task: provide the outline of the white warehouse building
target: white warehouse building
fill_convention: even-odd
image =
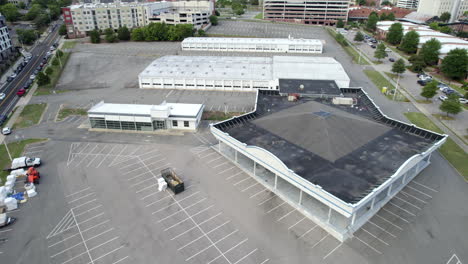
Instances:
[[[158,89],[184,89],[238,91],[253,91],[258,89],[279,90],[280,79],[327,81],[331,80],[340,88],[348,88],[351,81],[341,64],[332,57],[309,57],[287,56],[259,57],[233,57],[211,56],[165,56],[155,60],[139,74],[139,87],[143,89],[149,88]]]
[[[227,52],[231,51],[236,52],[267,52],[290,53],[317,53],[321,54],[323,49],[323,44],[321,40],[313,39],[276,38],[231,38],[192,37],[182,40],[182,50],[216,51],[220,51]]]
[[[105,103],[102,101],[92,107],[88,112],[88,116],[91,129],[101,129],[117,131],[140,131],[151,132],[159,130],[169,130],[196,131],[201,119],[204,107],[203,104],[164,103],[157,105],[119,104]]]

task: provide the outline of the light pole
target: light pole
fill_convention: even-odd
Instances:
[[[393,99],[395,102],[395,98],[398,90],[398,88],[400,78],[400,74],[398,72],[398,76],[396,85],[394,94]]]
[[[8,148],[6,140],[6,135],[3,142],[4,144],[9,157],[10,161],[12,161],[12,158]]]

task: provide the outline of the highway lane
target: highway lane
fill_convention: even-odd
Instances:
[[[48,35],[42,43],[37,45],[30,52],[33,56],[30,61],[25,67],[18,75],[15,79],[4,87],[1,92],[5,93],[6,97],[0,102],[0,115],[8,115],[16,105],[20,98],[16,94],[17,91],[23,87],[34,71],[40,64],[43,58],[49,50],[52,44],[57,41],[59,24],[52,32],[48,34]]]

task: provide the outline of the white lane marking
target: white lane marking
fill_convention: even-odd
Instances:
[[[300,239],[306,236],[306,235],[312,231],[316,228],[317,228],[318,225],[314,225],[314,226],[297,238]]]
[[[389,200],[389,204],[390,204],[396,207],[397,208],[401,209],[400,210],[405,212],[409,214],[409,215],[416,216],[415,214],[401,207],[390,201]]]
[[[178,247],[178,251],[179,251],[195,242],[204,237],[206,236],[202,235],[188,243],[183,246],[179,248]],[[225,225],[229,223],[230,221],[231,220],[227,221],[213,229],[206,233],[207,235],[215,231]]]
[[[438,193],[438,191],[434,189],[420,183],[414,180],[409,183],[414,183],[423,187],[427,189],[436,193]]]
[[[87,213],[100,207],[102,207],[101,203],[100,205],[98,205],[92,208],[87,210],[75,215],[75,217],[77,217]]]
[[[102,235],[103,234],[104,234],[113,230],[115,228],[111,228],[107,230],[102,232],[99,234],[85,240],[85,242],[86,242],[93,239],[98,237]]]
[[[254,187],[260,184],[261,183],[257,182],[256,183],[240,191],[243,192],[244,192],[252,188],[253,187]]]
[[[328,233],[323,237],[321,238],[323,239],[321,239],[312,246],[312,248],[314,248],[329,236],[329,233]]]
[[[294,224],[289,227],[288,230],[292,229],[292,228],[301,222],[306,219],[305,215],[303,218],[298,221]]]
[[[277,220],[278,222],[285,218],[295,211],[297,210],[293,208],[292,210],[284,215],[278,219]]]
[[[92,255],[91,257],[90,250],[88,248],[87,243],[86,245],[85,240],[83,234],[79,225],[77,224],[76,225],[76,226],[83,242],[83,244],[86,250],[86,252],[88,255],[92,264],[94,263],[93,260]],[[74,216],[73,208],[70,210],[73,218],[75,222],[76,223],[77,223],[76,219],[75,214]]]
[[[167,196],[160,199],[145,206],[146,207],[147,207],[151,205],[161,201],[165,199],[170,198],[173,196],[169,194],[168,196],[167,194]],[[189,196],[185,197],[180,200],[177,200],[180,202],[195,195],[199,193],[201,191],[197,191],[197,192],[190,194]],[[167,207],[169,207],[174,204],[176,203],[172,203],[172,204]]]
[[[244,172],[242,171],[239,172],[226,178],[226,180],[229,180],[236,176],[240,175]]]
[[[226,235],[222,238],[216,241],[214,244],[216,244],[227,238],[232,235],[238,232],[238,229],[235,230],[230,233]],[[221,257],[221,255],[217,255],[219,256],[214,259],[208,262],[207,264],[210,264],[211,263],[220,257]],[[205,249],[206,250],[212,246],[210,246]],[[200,254],[202,252],[201,250]]]
[[[110,221],[111,220],[107,220],[103,221],[86,229],[81,231],[83,232],[81,233],[83,233],[95,228],[96,227],[100,226]]]
[[[244,243],[249,239],[247,238],[243,240],[229,249],[224,252],[220,252],[223,253],[217,257],[209,262],[208,264],[212,262],[220,257],[225,255],[227,253],[231,251],[240,245]],[[230,263],[232,263],[229,260],[227,261]],[[190,259],[191,258],[187,259],[186,260],[186,261]]]
[[[212,152],[210,153],[202,156],[198,156],[202,159],[212,155],[217,154],[217,152]]]
[[[92,153],[99,145],[100,144],[96,144],[92,150],[84,155],[84,157],[79,161],[77,162],[79,163],[76,163],[75,167],[78,167],[90,154],[94,154]]]
[[[409,221],[404,218],[403,218],[396,214],[388,210],[389,209],[382,208],[383,211],[387,212],[392,215],[397,217],[403,221],[407,223],[411,223]]]
[[[172,89],[171,92],[170,90],[166,96],[165,95],[166,98],[170,96],[170,95],[173,91]]]
[[[211,160],[207,161],[207,165],[208,164],[212,162],[220,159],[224,157],[222,156],[220,156],[216,158]]]
[[[51,256],[50,257],[50,258],[54,258],[59,255],[65,252],[78,246],[84,244],[84,242],[82,241],[74,245],[59,252]]]
[[[271,259],[267,259],[262,262],[259,264],[264,264],[270,260]]]
[[[89,221],[102,215],[104,215],[104,213],[100,213],[96,215],[86,219],[87,220],[85,220],[76,224],[79,224],[77,225],[85,223]]]
[[[280,204],[274,207],[265,213],[268,214],[280,207],[286,203],[285,201]]]
[[[91,193],[90,193],[75,199],[68,202],[68,204],[70,204],[77,201],[92,195],[96,193],[93,192]]]
[[[389,244],[378,237],[367,230],[363,228],[360,229],[362,230],[376,239],[382,243],[388,246],[390,246]]]
[[[396,238],[396,235],[395,235],[391,233],[385,229],[381,227],[373,222],[369,220],[368,223],[372,224],[373,225],[379,229],[383,231],[393,237]]]
[[[408,188],[420,193],[423,195],[428,196],[426,197],[432,198],[432,196],[425,193],[419,190],[408,185],[405,186],[408,187]]]
[[[232,264],[237,264],[245,259],[252,254],[258,250],[258,248],[256,248],[250,252],[234,263]]]
[[[91,251],[100,247],[119,238],[119,236],[117,236],[105,242],[101,243],[101,244],[94,247],[88,250]]]
[[[323,261],[324,260],[328,257],[340,247],[341,247],[343,243],[341,242],[339,245],[332,250],[325,256],[323,257]]]
[[[378,251],[378,250],[371,246],[367,243],[359,238],[360,237],[354,236],[354,238],[355,238],[362,243],[367,246],[371,249],[378,253],[378,254],[382,254],[382,252]]]
[[[80,234],[78,233],[75,234],[70,236],[55,243],[48,246],[48,248],[50,248],[63,242]]]
[[[115,158],[110,162],[108,166],[110,167],[114,165],[113,164],[116,160],[116,159],[120,157],[121,155],[125,150],[128,146],[129,145],[125,145],[117,155],[115,155]]]
[[[88,187],[86,188],[81,190],[74,193],[70,194],[64,197],[69,197],[85,191],[90,189],[92,187]]]
[[[101,166],[102,164],[108,157],[112,152],[117,145],[114,145],[111,149],[105,156],[102,160],[95,168],[97,168]]]

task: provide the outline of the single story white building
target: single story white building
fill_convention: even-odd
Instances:
[[[183,50],[217,51],[227,52],[231,51],[236,52],[259,52],[292,53],[322,53],[323,48],[323,44],[321,40],[313,39],[276,38],[226,38],[204,37],[191,37],[183,40],[181,45]]]
[[[334,81],[339,88],[349,87],[350,79],[341,64],[332,57],[309,57],[289,56],[255,57],[191,56],[165,56],[155,60],[139,74],[139,88],[173,89],[192,89],[199,90],[252,91],[259,89],[279,90],[279,79],[293,79]]]
[[[171,129],[176,130],[195,131],[199,125],[204,107],[204,104],[163,103],[159,105],[118,104],[105,103],[101,101],[88,110],[88,116],[92,130],[93,129],[123,130],[132,131],[145,131],[149,132],[159,130],[167,130]]]

